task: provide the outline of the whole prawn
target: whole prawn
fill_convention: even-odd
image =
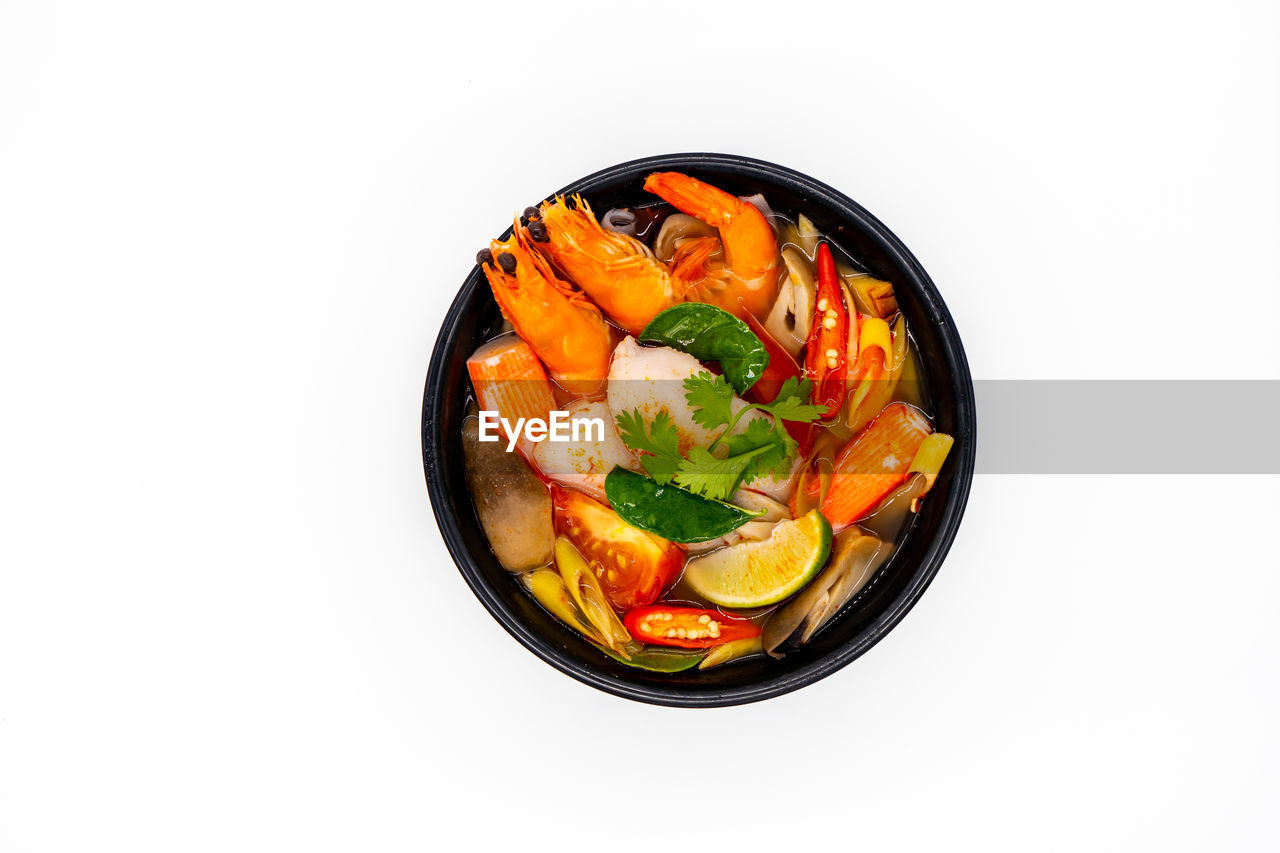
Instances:
[[[592,299],[609,318],[631,334],[638,335],[655,315],[681,301],[690,287],[705,277],[704,261],[717,247],[713,244],[690,244],[678,253],[670,266],[658,260],[646,245],[633,237],[605,229],[598,221],[587,202],[575,195],[571,203],[561,196],[541,205],[538,211],[541,222],[529,223],[535,249],[547,257]]]
[[[761,320],[767,316],[777,296],[779,285],[780,254],[775,234],[767,219],[754,205],[700,180],[679,172],[659,172],[647,176],[644,187],[681,211],[717,229],[724,256],[723,262],[708,263],[704,279],[689,291],[688,296],[717,305],[736,314],[749,313]]]
[[[599,391],[607,375],[614,343],[613,334],[595,304],[571,284],[560,279],[544,258],[531,248],[529,235],[517,218],[510,239],[491,241],[489,249],[480,253],[479,260],[497,302],[516,332],[546,365],[553,378],[567,390],[578,395],[592,395]]]

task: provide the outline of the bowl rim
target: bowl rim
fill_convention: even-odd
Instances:
[[[785,166],[747,156],[702,152],[657,155],[635,159],[604,168],[567,185],[555,194],[588,193],[598,186],[652,171],[710,168],[747,177],[785,181],[875,236],[899,265],[909,270],[940,322],[940,339],[953,371],[951,382],[957,393],[957,423],[967,439],[953,458],[954,474],[939,527],[910,578],[898,596],[861,631],[828,654],[804,666],[757,683],[715,690],[682,691],[677,683],[658,685],[622,681],[579,662],[524,624],[490,585],[464,543],[458,521],[444,497],[447,491],[441,463],[442,436],[433,415],[438,400],[444,396],[444,377],[459,324],[481,276],[474,266],[447,311],[433,347],[424,390],[421,430],[424,473],[433,511],[443,540],[465,582],[497,622],[528,650],[564,674],[597,689],[625,699],[670,707],[722,707],[756,702],[788,693],[832,675],[865,653],[900,622],[920,598],[940,568],[954,540],[967,505],[976,460],[976,415],[972,379],[965,352],[951,314],[931,278],[901,240],[857,202],[825,183]]]

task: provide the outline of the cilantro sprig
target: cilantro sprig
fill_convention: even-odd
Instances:
[[[785,429],[784,421],[811,422],[821,417],[822,409],[809,403],[810,382],[788,378],[772,403],[747,403],[734,412],[734,390],[723,377],[704,371],[684,381],[685,396],[693,410],[694,421],[710,430],[723,427],[707,447],[691,447],[686,457],[680,453],[677,429],[666,411],[659,412],[647,428],[639,409],[616,415],[620,437],[629,448],[642,454],[641,463],[647,473],[661,485],[672,483],[691,492],[718,500],[728,500],[742,483],[767,474],[785,475],[798,446]],[[734,432],[741,420],[751,411],[760,411],[772,417],[747,420],[745,430]],[[725,453],[713,453],[723,444]]]

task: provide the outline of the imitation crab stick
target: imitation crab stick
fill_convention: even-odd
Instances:
[[[830,487],[821,505],[822,514],[837,528],[846,526],[865,516],[888,494],[905,480],[913,460],[926,438],[932,431],[928,419],[917,409],[902,403],[895,403],[886,407],[870,424],[842,449],[836,458]]]
[[[517,335],[511,334],[496,339],[477,350],[466,362],[481,410],[497,411],[499,418],[515,425],[519,419],[539,418],[545,421],[556,407],[549,380],[544,366],[527,343]],[[531,459],[531,448],[527,439],[522,438],[518,448],[527,459]]]

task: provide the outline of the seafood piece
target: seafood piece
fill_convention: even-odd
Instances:
[[[579,400],[565,408],[570,420],[599,419],[603,424],[603,437],[590,430],[583,430],[579,440],[538,442],[534,445],[533,461],[543,476],[581,491],[598,500],[605,500],[604,481],[609,472],[617,465],[639,471],[638,461],[621,440],[610,408],[602,401]]]
[[[570,284],[558,278],[546,260],[531,249],[528,234],[516,221],[512,238],[504,241],[493,240],[487,253],[481,252],[482,266],[497,302],[517,333],[546,365],[554,379],[568,390],[581,395],[597,394],[607,373],[613,341],[609,327],[594,304]]]
[[[861,432],[843,448],[835,460],[831,484],[820,508],[836,529],[843,528],[863,517],[887,495],[907,478],[913,458],[932,429],[928,419],[919,410],[902,403],[894,403],[887,407]],[[806,490],[806,484],[802,484],[800,491]]]
[[[545,421],[556,407],[550,382],[543,366],[527,343],[515,334],[506,334],[483,345],[468,359],[467,366],[481,409],[497,412],[500,418],[514,424],[519,419],[539,418]],[[533,442],[521,435],[517,440],[517,447],[526,459],[532,459]]]
[[[651,424],[659,412],[666,411],[676,431],[680,453],[687,454],[692,446],[708,446],[723,428],[710,429],[695,421],[692,407],[685,398],[684,380],[708,370],[695,357],[669,347],[642,347],[629,335],[616,347],[608,376],[607,399],[614,415],[638,409],[644,421]],[[788,474],[782,477],[765,475],[743,484],[746,488],[763,493],[774,499],[785,500],[790,493],[794,477],[801,467],[801,459],[797,455]],[[751,420],[761,419],[772,423],[770,416],[753,410],[742,417],[734,427],[733,434],[745,433]],[[736,414],[748,404],[735,396],[730,405],[731,413]]]
[[[754,205],[713,186],[681,173],[663,172],[649,175],[644,184],[645,189],[656,194],[683,212],[717,228],[724,253],[724,262],[711,266],[707,276],[695,291],[701,301],[711,302],[739,315],[747,311],[762,320],[767,316],[778,292],[780,256],[776,236],[765,215]]]
[[[684,380],[709,370],[692,356],[667,346],[642,347],[629,335],[615,349],[608,376],[607,397],[610,408],[615,415],[637,409],[646,423],[652,423],[658,412],[665,411],[669,415],[678,435],[678,448],[683,455],[692,447],[709,445],[722,429],[708,429],[694,419],[693,408],[685,398]],[[768,418],[764,414],[752,412],[742,418],[735,428],[734,433],[745,431],[748,421],[754,418]],[[731,410],[735,415],[748,404],[735,396],[731,404]]]
[[[676,257],[670,267],[658,260],[647,246],[633,236],[604,228],[597,220],[590,207],[580,196],[573,196],[573,207],[561,196],[542,205],[539,212],[547,240],[534,245],[593,300],[610,319],[632,334],[639,334],[654,316],[682,300],[686,290],[705,276],[702,262],[712,249],[707,247]]]

